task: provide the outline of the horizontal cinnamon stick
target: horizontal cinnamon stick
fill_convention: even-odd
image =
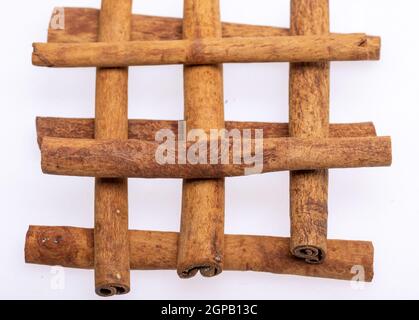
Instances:
[[[120,67],[146,65],[161,65],[174,64],[197,65],[228,63],[266,62],[307,62],[330,61],[378,60],[380,55],[380,38],[363,35],[330,35],[328,36],[293,36],[254,38],[231,38],[188,40],[158,41],[140,41],[109,43],[102,42],[90,43],[35,43],[32,61],[34,65],[50,67]]]
[[[224,271],[250,271],[327,278],[342,280],[352,280],[355,276],[367,282],[372,281],[373,273],[374,248],[371,242],[355,241],[328,240],[328,259],[321,265],[313,266],[293,257],[289,251],[289,238],[260,236],[226,235],[225,242]],[[87,229],[68,227],[53,227],[31,226],[26,234],[25,253],[25,259],[27,263],[53,266],[58,265],[71,268],[92,269],[94,245],[92,229]],[[175,270],[177,265],[178,233],[146,231],[130,231],[130,259],[131,269],[144,270]]]
[[[161,178],[181,178],[185,179],[204,178],[216,178],[236,176],[242,176],[249,167],[241,158],[239,164],[235,164],[230,160],[228,164],[221,164],[211,165],[207,157],[207,164],[192,164],[186,160],[187,164],[180,164],[177,145],[174,155],[174,164],[159,165],[156,159],[156,151],[160,144],[154,141],[128,140],[112,140],[100,141],[89,139],[67,139],[46,137],[43,141],[41,148],[42,158],[42,169],[44,173],[60,175],[104,177],[116,178],[122,177]],[[350,168],[361,167],[390,166],[392,159],[390,137],[367,137],[365,138],[326,138],[322,139],[294,138],[263,139],[263,155],[261,173],[284,171],[310,170],[330,168]],[[233,157],[233,142],[229,141],[229,159]],[[210,151],[211,142],[203,142]],[[188,151],[192,144],[190,142],[186,147]],[[254,146],[256,141],[251,141]]]
[[[36,123],[38,142],[40,146],[44,137],[94,139],[94,119],[67,118],[37,117]],[[179,122],[170,120],[145,120],[135,119],[129,121],[128,129],[129,131],[129,139],[134,139],[150,141],[155,141],[156,133],[163,129],[167,129],[177,135]],[[241,131],[245,129],[255,130],[259,129],[263,130],[264,138],[274,138],[289,137],[288,123],[247,122],[241,122],[225,121],[226,130],[230,131],[236,129]],[[352,137],[372,137],[377,135],[373,122],[366,122],[364,123],[338,124],[331,124],[329,130],[331,138]]]
[[[50,23],[48,33],[48,42],[70,43],[95,42],[98,40],[98,30],[99,10],[90,8],[56,8],[53,13],[52,19],[56,19],[58,14],[62,14],[62,19],[64,19],[64,28],[57,28],[54,23]],[[148,16],[146,15],[132,15],[131,41],[175,40],[181,40],[183,29],[183,19],[179,18]],[[259,26],[246,24],[226,23],[222,23],[222,33],[223,37],[249,37],[280,36],[289,35],[289,29],[269,26]]]

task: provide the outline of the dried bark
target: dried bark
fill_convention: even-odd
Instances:
[[[241,160],[241,164],[234,164],[231,160],[233,156],[232,140],[229,143],[229,164],[219,164],[211,165],[207,156],[207,164],[181,164],[178,158],[178,150],[176,146],[174,164],[160,165],[156,160],[155,154],[160,143],[152,141],[130,140],[105,140],[48,138],[43,139],[41,151],[43,172],[49,174],[80,176],[158,178],[180,178],[187,179],[218,178],[244,175],[244,170],[250,167]],[[331,168],[345,168],[387,166],[391,165],[392,158],[391,149],[391,139],[387,137],[366,137],[364,138],[327,138],[321,139],[299,138],[276,138],[263,140],[263,173],[281,171],[313,170]],[[211,141],[204,142],[210,151]],[[188,143],[187,150],[191,147],[192,143]],[[219,153],[221,144],[218,140]],[[251,141],[253,147],[256,141]]]
[[[64,11],[64,29],[53,28],[50,23],[48,33],[48,42],[54,43],[69,43],[94,42],[98,41],[99,10],[87,8],[67,8],[58,8]],[[163,40],[181,40],[183,37],[183,19],[166,17],[159,17],[143,15],[132,15],[131,41],[138,41]],[[259,26],[244,24],[226,23],[222,23],[222,33],[223,37],[256,37],[289,35],[289,29],[269,26]],[[54,10],[53,19],[56,14],[56,10]]]
[[[379,60],[381,42],[379,37],[374,36],[356,35],[302,36],[265,37],[247,38],[212,38],[193,40],[154,41],[137,41],[108,43],[104,42],[88,43],[35,43],[32,58],[33,65],[49,67],[119,67],[145,65],[163,65],[172,64],[201,65],[225,63],[272,62],[308,62],[333,61]]]
[[[292,256],[289,251],[290,239],[286,238],[259,236],[225,235],[225,253],[224,270],[233,271],[250,271],[337,279],[342,280],[351,280],[356,276],[362,280],[369,282],[373,279],[373,264],[374,250],[371,242],[334,240],[328,240],[328,258],[323,264],[314,266]],[[25,247],[25,261],[32,264],[49,265],[59,265],[65,267],[87,269],[93,269],[93,253],[94,249],[93,230],[89,229],[66,227],[51,227],[31,226],[27,233]],[[130,231],[130,240],[131,252],[130,261],[132,269],[143,270],[173,270],[177,268],[178,233],[147,231]]]
[[[342,35],[329,33],[329,15],[328,0],[291,0],[291,29],[221,23],[218,0],[185,0],[185,19],[131,15],[131,0],[102,0],[102,11],[81,8],[65,9],[65,28],[57,31],[50,25],[47,44],[34,44],[33,65],[53,67],[98,67],[97,80],[96,119],[37,118],[38,141],[41,147],[43,172],[52,174],[96,177],[95,208],[95,229],[63,227],[29,227],[25,248],[25,259],[29,263],[91,269],[95,269],[96,293],[107,296],[129,292],[129,268],[145,270],[176,269],[180,277],[192,277],[199,271],[205,276],[215,276],[223,270],[256,271],[351,280],[357,272],[365,273],[365,281],[371,281],[373,276],[373,248],[371,242],[327,240],[327,169],[391,165],[391,138],[377,136],[372,123],[329,125],[329,61],[362,60],[379,60],[381,38],[358,34]],[[262,173],[286,170],[291,171],[291,238],[254,236],[224,235],[224,177],[244,175],[249,164],[232,164],[232,142],[228,143],[230,164],[184,164],[179,161],[177,143],[175,164],[159,165],[155,157],[158,146],[154,135],[161,129],[169,129],[178,134],[177,121],[127,120],[127,85],[128,65],[185,64],[185,118],[189,129],[198,128],[207,130],[215,128],[264,129]],[[290,62],[290,124],[242,122],[224,122],[221,62]],[[128,206],[127,177],[190,179],[184,180],[181,233],[145,231],[128,231]],[[208,151],[212,146],[210,141],[206,146]]]
[[[303,259],[308,263],[321,263],[325,260],[327,252],[328,187],[328,171],[323,169],[318,171],[303,171],[290,173],[290,203],[291,235],[290,250],[297,257]],[[311,63],[290,64],[290,133],[291,137],[310,138],[325,138],[329,136],[329,108],[330,74],[330,62]],[[291,34],[297,36],[312,36],[327,35],[329,31],[329,0],[291,0]]]
[[[204,277],[213,277],[222,272],[224,259],[224,220],[225,198],[225,180],[221,179],[189,180],[183,180],[181,223],[177,264],[178,275],[182,278],[191,278],[199,271]],[[223,69],[221,65],[206,65],[204,66],[184,66],[184,72],[185,119],[188,130],[195,129],[203,129],[208,135],[211,129],[224,129]],[[200,41],[206,38],[216,39],[222,37],[219,0],[200,1],[192,0],[184,0],[184,6],[183,35],[184,39]]]
[[[125,294],[130,291],[129,239],[128,232],[128,183],[126,178],[110,179],[101,177],[95,179],[95,227],[94,231],[95,251],[95,279],[96,293],[101,296],[109,296]],[[103,139],[128,139],[128,68],[115,68],[111,69],[99,68],[97,72],[96,85],[96,104],[95,137],[99,143]],[[130,37],[132,6],[132,0],[102,0],[102,6],[100,17],[99,40],[104,42],[113,41],[128,41]]]
[[[66,118],[38,117],[36,122],[38,142],[41,147],[43,138],[47,137],[85,139],[94,139],[94,119]],[[166,120],[144,120],[136,119],[134,120],[129,120],[128,127],[128,138],[149,141],[155,141],[156,133],[163,129],[167,129],[173,132],[177,137],[178,133],[178,121]],[[245,129],[249,129],[253,131],[257,129],[263,129],[264,139],[289,137],[289,128],[287,123],[246,122],[241,122],[225,121],[226,130],[230,131],[236,129],[241,131]],[[369,121],[364,123],[338,124],[331,124],[329,130],[331,138],[356,137],[370,137],[377,136],[374,124]]]

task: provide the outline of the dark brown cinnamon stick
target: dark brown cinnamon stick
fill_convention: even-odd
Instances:
[[[66,118],[38,117],[36,121],[37,133],[38,141],[40,146],[44,137],[94,139],[94,119]],[[156,137],[156,133],[163,129],[167,129],[173,132],[177,137],[178,133],[179,121],[165,120],[146,120],[134,119],[129,121],[128,128],[128,135],[129,139],[134,139],[150,141],[155,141]],[[243,122],[225,121],[226,130],[230,131],[236,129],[241,131],[248,129],[253,131],[257,129],[263,130],[264,139],[273,138],[289,137],[288,123]],[[331,138],[352,137],[370,137],[377,136],[374,124],[369,121],[364,123],[338,124],[331,124],[329,130]]]
[[[58,12],[62,12],[64,21],[64,28],[58,28],[50,23],[48,34],[48,42],[72,43],[83,42],[94,42],[98,41],[98,32],[99,10],[88,8],[69,8],[65,7],[54,11],[52,18],[54,20]],[[131,40],[136,41],[165,40],[181,40],[183,37],[183,19],[166,17],[159,17],[134,14],[132,18]],[[223,37],[251,37],[278,36],[289,35],[289,29],[269,26],[259,26],[244,24],[222,23],[222,33]]]
[[[95,227],[94,232],[95,250],[94,254],[95,268],[95,279],[96,293],[101,296],[110,296],[129,293],[130,289],[129,240],[128,233],[128,183],[126,178],[114,179],[108,179],[97,176],[95,183]],[[95,136],[97,143],[103,139],[128,139],[128,68],[107,69],[99,68],[97,72],[96,89],[96,103]],[[104,42],[111,41],[128,41],[130,36],[132,0],[102,0],[102,6],[100,15],[99,40]]]
[[[234,164],[231,160],[234,154],[233,142],[229,141],[229,160],[227,164],[211,164],[207,157],[207,165],[201,162],[196,164],[187,161],[184,165],[179,159],[179,150],[176,146],[172,164],[160,164],[156,159],[156,152],[161,145],[157,142],[136,140],[108,140],[100,141],[96,140],[51,138],[47,137],[43,140],[41,152],[42,156],[42,168],[45,173],[51,174],[79,176],[120,177],[162,178],[182,178],[186,179],[207,178],[217,178],[233,176],[241,176],[245,174],[245,170],[257,167],[263,173],[287,170],[313,170],[331,168],[349,168],[362,167],[389,166],[392,160],[391,149],[391,141],[390,137],[334,138],[315,139],[303,138],[287,138],[263,139],[263,158],[261,163],[247,164],[239,156],[240,164]],[[209,151],[212,144],[217,144],[210,141],[204,143]],[[187,151],[198,144],[190,143],[186,147]],[[257,141],[252,140],[252,146]],[[219,147],[221,141],[216,141]]]
[[[290,249],[293,254],[309,263],[321,263],[325,260],[327,252],[327,227],[328,205],[328,170],[319,170],[317,171],[290,172],[290,201],[291,235]],[[292,64],[290,65],[290,133],[291,137],[316,138],[326,138],[329,134],[329,105],[330,65],[329,61],[328,62]],[[310,35],[327,35],[329,31],[329,0],[291,0],[291,34],[299,36]]]
[[[153,41],[137,41],[108,43],[104,42],[90,43],[35,43],[32,61],[34,65],[49,67],[119,67],[145,65],[163,65],[172,64],[201,65],[225,63],[268,62],[303,62],[377,60],[380,54],[380,38],[363,35],[331,35],[327,36],[292,36],[249,38],[211,38],[195,40]]]
[[[355,241],[328,240],[328,258],[323,264],[314,266],[293,257],[289,252],[290,238],[255,236],[225,235],[225,253],[224,270],[233,271],[251,271],[337,279],[342,280],[351,280],[356,276],[355,272],[364,272],[364,281],[371,282],[373,277],[373,262],[374,250],[371,242]],[[31,226],[27,232],[25,247],[25,261],[28,263],[46,265],[60,265],[64,267],[88,269],[93,269],[93,253],[94,249],[93,230],[89,229],[66,227],[49,227]],[[131,253],[130,260],[132,269],[147,270],[173,270],[177,268],[178,233],[146,231],[130,231],[130,239]]]
[[[222,272],[224,260],[224,220],[225,194],[224,189],[225,183],[224,178],[207,180],[184,180],[182,192],[182,208],[177,265],[178,275],[182,278],[191,278],[199,271],[204,277],[213,277]],[[223,69],[221,65],[206,65],[204,66],[184,66],[184,73],[185,117],[187,130],[197,129],[204,130],[208,136],[211,129],[224,129]],[[206,38],[222,38],[221,28],[219,0],[198,1],[194,0],[184,0],[184,19],[183,31],[184,39],[200,41]]]

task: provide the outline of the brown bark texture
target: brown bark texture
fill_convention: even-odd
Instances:
[[[128,232],[128,182],[126,178],[110,179],[103,177],[98,177],[95,181],[95,226],[94,233],[95,249],[94,253],[95,271],[95,281],[96,293],[101,296],[109,296],[125,294],[130,291],[129,239]],[[95,138],[98,142],[104,139],[128,139],[128,68],[97,68],[96,87]],[[99,21],[99,41],[128,41],[130,37],[132,8],[132,0],[102,0],[102,6]]]
[[[213,277],[222,272],[224,259],[224,220],[225,198],[225,178],[200,180],[183,180],[181,223],[177,264],[178,275],[182,278],[189,278],[195,276],[198,271],[205,277]],[[223,69],[221,65],[205,65],[201,66],[184,66],[184,92],[185,108],[184,112],[187,130],[196,129],[204,130],[208,134],[211,129],[224,129]],[[200,41],[206,38],[216,39],[222,37],[219,0],[200,1],[196,0],[184,0],[183,34],[184,39]]]
[[[162,146],[159,142],[135,140],[105,140],[48,138],[43,139],[41,150],[43,172],[48,174],[78,176],[104,177],[115,178],[121,177],[154,178],[172,178],[195,179],[230,177],[245,175],[245,169],[254,168],[256,164],[260,164],[261,173],[284,171],[314,170],[332,168],[350,168],[390,166],[392,161],[391,139],[387,137],[329,138],[275,138],[262,140],[263,155],[252,162],[245,162],[243,148],[241,153],[235,152],[234,141],[230,140],[224,144],[222,140],[212,140],[186,144],[186,151],[195,154],[196,150],[207,150],[197,163],[191,162],[189,157],[183,162],[182,150],[175,144],[173,155],[173,162],[161,163],[156,160],[156,151]],[[217,146],[215,154],[222,155],[223,145],[228,152],[228,163],[211,163],[211,146]],[[242,140],[241,145],[245,144],[255,146],[259,142],[255,140]],[[254,147],[250,151],[254,153]]]
[[[62,17],[58,16],[59,19],[64,19],[64,28],[60,28],[50,23],[48,33],[48,42],[55,43],[73,43],[98,42],[99,10],[90,8],[74,8],[67,7],[63,8],[56,8],[51,16],[54,22],[60,12]],[[181,40],[183,37],[183,19],[167,17],[160,17],[134,14],[132,18],[131,41],[138,41],[169,40]],[[230,23],[224,22],[222,25],[222,37],[255,37],[278,36],[289,35],[289,29],[277,27]]]
[[[70,118],[38,117],[36,121],[37,135],[39,145],[41,146],[43,138],[47,137],[83,139],[94,139],[94,119]],[[157,132],[161,130],[169,130],[177,136],[179,127],[179,121],[171,120],[157,120],[133,119],[128,122],[128,138],[149,141],[155,141]],[[236,130],[263,130],[263,134],[264,138],[280,138],[289,137],[289,127],[287,123],[248,122],[243,122],[225,121],[225,129],[229,131]],[[331,138],[366,137],[372,137],[377,135],[374,124],[369,121],[364,123],[338,124],[331,124],[329,130]]]
[[[323,264],[314,266],[292,256],[289,251],[290,238],[242,235],[225,235],[225,252],[224,271],[249,271],[336,279],[341,280],[359,279],[368,282],[372,281],[374,273],[373,269],[374,249],[371,242],[357,241],[328,240],[328,258]],[[53,266],[58,265],[65,267],[87,269],[92,269],[94,264],[93,254],[94,250],[93,230],[80,228],[31,226],[27,233],[25,247],[25,259],[27,263]],[[130,239],[131,253],[130,257],[131,269],[142,270],[173,270],[177,269],[178,243],[178,233],[170,232],[140,231],[130,231]]]
[[[297,257],[303,259],[308,263],[321,263],[325,260],[327,252],[328,187],[328,170],[319,170],[317,171],[302,171],[290,173],[290,204],[291,234],[290,251]],[[290,64],[290,107],[289,111],[290,135],[294,137],[323,139],[329,137],[329,102],[330,80],[330,62],[321,62],[317,63],[308,63]],[[327,35],[329,31],[329,0],[291,0],[291,34],[297,36]]]
[[[32,63],[37,66],[54,67],[119,67],[149,65],[168,65],[172,64],[201,65],[228,63],[275,62],[304,62],[378,60],[380,55],[381,42],[379,37],[374,37],[361,34],[352,34],[350,35],[294,36],[264,37],[242,38],[243,37],[227,38],[218,37],[197,39],[162,41],[140,41],[81,43],[33,43]]]
[[[25,259],[27,263],[95,270],[95,293],[105,297],[128,293],[130,289],[130,270],[176,270],[180,278],[191,278],[199,272],[206,277],[215,277],[223,271],[251,271],[346,280],[372,281],[374,252],[373,243],[361,241],[328,240],[327,235],[328,203],[328,169],[390,166],[392,162],[391,137],[377,137],[373,123],[329,124],[330,61],[380,60],[381,38],[364,34],[341,34],[329,33],[329,0],[291,0],[291,27],[283,28],[221,22],[219,0],[184,0],[184,15],[182,19],[132,14],[132,0],[102,0],[101,10],[82,8],[64,8],[54,11],[48,31],[48,43],[33,43],[32,65],[48,67],[97,67],[95,119],[37,118],[37,134],[44,174],[95,177],[95,211],[94,228],[30,226],[26,236]],[[228,235],[224,233],[225,178],[290,170],[290,238],[246,235]],[[289,123],[226,122],[224,118],[223,73],[222,63],[253,63],[258,62],[290,62]],[[128,119],[128,66],[134,66],[184,64],[184,86],[185,114],[184,121]],[[138,231],[128,229],[128,178],[160,178],[183,179],[180,232]],[[238,143],[233,138],[209,137],[210,129],[243,130],[263,130],[263,139],[241,137]],[[162,141],[157,138],[162,129],[171,131],[176,141],[162,158]],[[184,134],[199,128],[204,134],[201,141],[190,141]],[[191,163],[188,155],[199,153],[198,163]],[[56,25],[57,13],[61,14],[63,25]],[[169,162],[159,163],[165,157]]]

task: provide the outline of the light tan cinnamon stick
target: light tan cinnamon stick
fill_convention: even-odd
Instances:
[[[228,164],[210,164],[210,152],[203,155],[208,157],[206,163],[193,164],[187,158],[186,165],[179,158],[179,147],[175,147],[172,164],[160,164],[156,159],[156,152],[160,146],[159,142],[135,140],[116,140],[68,139],[45,137],[41,146],[43,172],[49,174],[80,176],[162,178],[182,178],[186,179],[209,178],[217,178],[235,176],[243,176],[246,169],[257,167],[256,164],[245,164],[242,157],[238,156],[239,164],[235,164],[230,160],[234,157],[233,141],[228,142],[229,159]],[[291,138],[263,139],[263,158],[260,164],[261,173],[280,171],[309,170],[332,168],[344,168],[389,166],[392,160],[391,149],[391,139],[387,137],[367,137],[363,138],[325,138],[321,139],[301,138]],[[220,141],[215,141],[202,142],[208,151],[212,145],[221,145]],[[199,149],[199,144],[187,143],[186,152],[192,147]],[[255,146],[256,140],[250,143]]]
[[[205,277],[213,277],[222,272],[224,260],[224,233],[225,183],[224,178],[207,180],[184,180],[182,192],[182,207],[177,264],[177,273],[182,278],[189,278],[195,276],[198,271]],[[204,130],[208,136],[211,129],[221,129],[225,128],[224,119],[223,76],[222,65],[207,65],[203,66],[184,66],[184,75],[185,117],[187,130],[197,129]],[[184,6],[183,35],[185,39],[191,40],[197,43],[206,38],[222,38],[221,27],[219,0],[198,1],[194,0],[184,0]]]
[[[332,61],[378,60],[380,52],[380,38],[363,35],[330,35],[328,36],[295,36],[248,38],[211,38],[195,40],[153,41],[137,41],[108,43],[104,42],[90,43],[35,43],[32,61],[34,65],[50,67],[118,67],[144,65],[162,65],[173,64],[200,65],[226,63],[264,62],[307,62]]]
[[[41,146],[43,138],[47,137],[83,139],[94,139],[94,119],[66,118],[38,117],[36,123],[39,146]],[[165,120],[150,120],[134,119],[129,121],[128,128],[128,135],[129,139],[134,139],[150,141],[155,141],[157,132],[164,129],[169,130],[178,136],[179,121]],[[248,129],[253,131],[258,129],[263,130],[264,139],[273,138],[289,137],[289,129],[287,123],[242,122],[225,121],[226,130],[231,131],[236,129],[241,131]],[[364,123],[338,124],[331,124],[329,130],[331,138],[350,137],[370,137],[377,136],[374,124],[370,122]]]
[[[289,238],[258,236],[225,235],[225,253],[224,270],[235,271],[251,271],[337,279],[342,280],[351,280],[355,278],[369,282],[373,279],[373,262],[374,250],[371,242],[355,241],[328,240],[329,251],[327,260],[323,264],[314,266],[293,257],[289,252]],[[93,269],[93,253],[94,247],[93,230],[89,229],[66,227],[49,227],[31,226],[26,234],[25,253],[25,261],[28,263],[46,265],[59,265],[65,267],[87,269]],[[132,269],[147,270],[173,270],[177,268],[178,233],[146,231],[130,231],[130,239],[131,253],[130,260]]]
[[[321,263],[325,260],[327,252],[328,185],[328,170],[319,170],[317,171],[290,172],[290,204],[291,234],[290,251],[297,257],[303,259],[308,263]],[[289,112],[290,122],[290,136],[304,138],[326,138],[329,134],[329,108],[330,62],[311,63],[290,64],[290,107]],[[327,35],[329,31],[329,0],[291,0],[291,35],[301,36]]]
[[[57,14],[62,14],[62,19],[64,19],[64,28],[58,28],[50,23],[48,34],[48,42],[73,43],[90,42],[94,42],[98,41],[98,32],[99,10],[88,8],[56,8],[52,16],[54,20]],[[181,40],[183,37],[183,19],[166,17],[160,17],[134,14],[132,18],[131,41],[170,40]],[[222,33],[223,37],[251,37],[278,36],[289,35],[289,29],[269,26],[258,26],[245,24],[227,23],[222,23]]]
[[[99,175],[95,182],[95,224],[94,235],[95,279],[96,293],[101,296],[110,296],[124,294],[130,292],[130,277],[128,223],[128,183],[126,178],[114,179],[106,179]],[[128,68],[108,69],[100,68],[97,70],[96,91],[95,141],[99,143],[103,139],[128,139]],[[132,0],[102,0],[102,7],[100,15],[99,40],[104,42],[111,41],[128,41],[130,36]]]

